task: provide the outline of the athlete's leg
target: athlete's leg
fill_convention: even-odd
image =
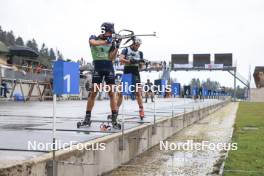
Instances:
[[[142,97],[142,89],[140,85],[138,83],[136,86],[136,97],[139,108],[139,115],[141,119],[144,117],[144,111]]]
[[[91,116],[91,112],[93,108],[95,101],[96,96],[98,91],[99,91],[99,88],[102,82],[103,77],[102,76],[100,72],[94,71],[92,77],[92,87],[90,92],[89,93],[86,109],[86,113],[85,120],[86,122],[90,121]]]
[[[120,82],[117,88],[116,98],[117,100],[117,110],[119,110],[119,108],[121,105],[123,100],[123,96],[121,90],[122,83]]]
[[[143,108],[142,95],[142,94],[141,90],[142,92],[141,88],[138,88],[138,91],[136,93],[136,97],[138,105],[138,106]]]
[[[114,85],[112,84],[108,86],[110,87],[110,89],[108,93],[110,100],[110,107],[112,111],[116,111],[117,109],[116,103],[116,99],[114,91]]]
[[[152,91],[148,93],[152,94],[151,95],[151,101],[154,102],[154,93]]]
[[[121,105],[123,100],[123,96],[121,92],[118,92],[117,95],[117,107],[118,111]]]
[[[114,128],[116,128],[121,129],[121,125],[117,123],[118,110],[117,105],[116,99],[114,91],[114,86],[112,85],[108,85],[111,87],[109,93],[108,92],[110,99],[110,105],[112,113],[112,118],[111,116],[112,122],[112,124]]]
[[[115,94],[115,81],[114,70],[110,70],[112,71],[106,72],[104,73],[105,79],[105,81],[109,88],[109,92],[108,92],[110,100],[110,105],[112,113],[112,123],[114,128],[116,127],[120,128],[120,125],[117,123],[116,118],[117,120],[118,111],[117,107],[116,103],[117,105]]]
[[[92,90],[89,94],[88,98],[86,111],[90,111],[91,112],[93,108],[96,97],[99,90],[98,89],[99,84],[94,83],[92,86],[93,86],[92,89]]]

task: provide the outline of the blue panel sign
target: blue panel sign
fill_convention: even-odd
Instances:
[[[165,91],[166,84],[166,80],[162,79],[159,79],[157,80],[154,81],[155,86],[159,89],[157,90],[159,95],[165,96],[165,93],[166,89]]]
[[[193,87],[192,90],[192,94],[193,96],[197,96],[198,94],[198,87]]]
[[[66,62],[62,60],[59,60],[55,62],[53,68],[53,92],[60,95],[63,94],[79,94],[79,82],[80,78],[79,69],[79,64],[75,62]]]
[[[208,90],[208,96],[212,96],[212,91],[210,90]]]
[[[190,96],[191,92],[191,87],[189,86],[184,86],[184,95],[189,96]]]
[[[208,89],[204,87],[202,89],[202,95],[204,96],[208,96]]]
[[[180,83],[172,83],[172,88],[171,86],[172,91],[172,95],[177,95],[175,96],[179,95],[180,95],[181,88],[180,90],[181,86],[180,88]]]
[[[121,79],[122,83],[122,95],[129,96],[131,96],[132,95],[134,90],[136,89],[133,88],[132,90],[132,85],[134,85],[133,77],[132,74],[123,74],[122,77],[122,81]]]
[[[216,91],[213,91],[212,96],[216,96]]]

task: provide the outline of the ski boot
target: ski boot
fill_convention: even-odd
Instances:
[[[112,115],[108,115],[107,118],[107,120],[111,120],[112,119]],[[118,116],[118,110],[116,115]]]
[[[141,108],[139,110],[139,115],[141,120],[143,120],[144,116],[144,110],[145,109]]]
[[[112,119],[111,117],[112,121],[112,125],[114,129],[118,129],[121,130],[121,124],[117,122],[117,114],[112,114]]]
[[[85,119],[82,121],[77,123],[77,128],[80,128],[82,126],[90,126],[91,124],[91,119],[90,121],[91,115],[86,114]]]

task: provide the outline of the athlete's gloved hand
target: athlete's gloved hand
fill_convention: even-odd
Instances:
[[[108,44],[111,44],[113,42],[113,38],[111,37],[107,37],[106,40]]]
[[[143,59],[140,59],[139,62],[141,63],[145,63],[147,61]]]
[[[137,60],[133,58],[131,59],[130,60],[130,64],[135,64],[139,63],[139,60]]]
[[[112,44],[112,49],[119,49],[121,41],[119,38],[117,41],[117,39],[113,41]]]
[[[116,39],[116,48],[119,48],[121,43],[122,39]]]

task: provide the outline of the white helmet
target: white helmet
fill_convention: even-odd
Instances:
[[[138,44],[142,44],[142,40],[140,38],[136,37],[134,37],[133,42],[133,44],[137,43]]]

